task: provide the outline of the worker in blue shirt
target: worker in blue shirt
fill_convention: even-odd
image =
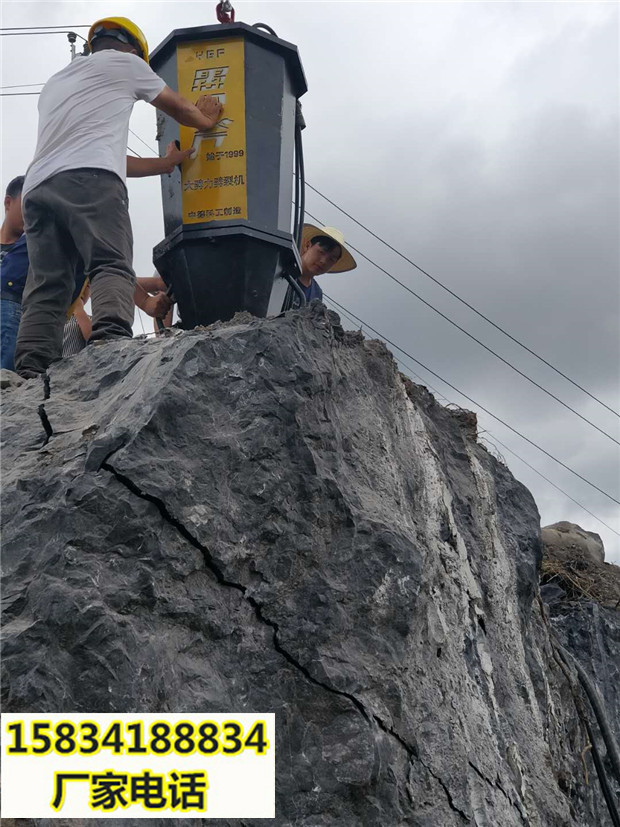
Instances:
[[[28,254],[24,232],[24,222],[22,214],[21,199],[24,175],[15,178],[8,184],[4,200],[5,215],[0,230],[0,278],[1,282],[0,305],[0,368],[14,370],[14,356],[15,344],[21,316],[21,298],[28,271]]]
[[[0,306],[0,365],[1,369],[15,370],[14,361],[15,346],[22,312],[22,296],[29,268],[29,261],[21,202],[21,198],[24,176],[18,176],[8,184],[4,201],[5,217],[0,229],[0,275],[1,283]],[[72,307],[83,291],[86,280],[82,267],[76,274],[76,283],[72,303]]]
[[[355,269],[357,265],[354,259],[345,246],[343,232],[331,227],[320,228],[310,224],[304,224],[300,253],[302,266],[302,271],[297,280],[306,297],[307,302],[317,299],[322,301],[322,291],[315,279],[325,273],[336,273],[349,271]]]

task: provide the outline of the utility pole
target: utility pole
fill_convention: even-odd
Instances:
[[[77,34],[73,32],[68,32],[67,37],[70,45],[71,57],[71,61],[75,60],[76,54],[76,46],[75,46],[77,39]]]

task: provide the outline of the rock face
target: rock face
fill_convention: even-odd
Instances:
[[[543,544],[550,554],[560,559],[583,559],[600,563],[604,562],[604,548],[602,540],[598,534],[584,530],[578,525],[566,521],[562,521],[542,528],[542,538]]]
[[[580,754],[585,744],[567,680],[552,655],[548,627],[535,596],[541,552],[539,517],[530,493],[476,441],[471,416],[442,408],[425,389],[404,382],[384,346],[342,330],[334,314],[316,306],[272,320],[242,320],[168,339],[122,342],[91,348],[51,369],[49,384],[37,380],[3,392],[5,646],[2,679],[5,711],[275,711],[277,724],[277,827],[501,825],[559,827],[610,823],[595,778],[586,787]]]

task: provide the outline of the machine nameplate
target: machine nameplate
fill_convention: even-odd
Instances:
[[[180,94],[194,102],[203,94],[217,96],[224,106],[219,123],[207,132],[197,133],[191,128],[180,126],[180,141],[182,150],[194,146],[196,153],[182,165],[182,208],[184,224],[202,223],[206,221],[227,221],[247,218],[246,132],[245,123],[244,42],[242,38],[230,38],[213,42],[206,41],[179,43],[177,47],[178,89]]]

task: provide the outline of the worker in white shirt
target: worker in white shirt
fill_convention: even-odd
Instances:
[[[65,315],[72,299],[75,269],[80,259],[91,285],[92,327],[91,341],[132,336],[135,274],[132,267],[133,243],[125,183],[128,127],[133,104],[140,99],[147,101],[182,124],[200,131],[212,128],[219,119],[223,107],[214,97],[204,96],[194,105],[172,90],[148,66],[148,46],[142,31],[127,18],[105,18],[92,25],[88,39],[92,54],[78,57],[48,81],[39,97],[39,126],[35,156],[27,171],[22,194],[26,236],[31,267],[22,298],[22,314],[15,355],[16,371],[27,378],[42,374],[51,363],[61,358]]]

